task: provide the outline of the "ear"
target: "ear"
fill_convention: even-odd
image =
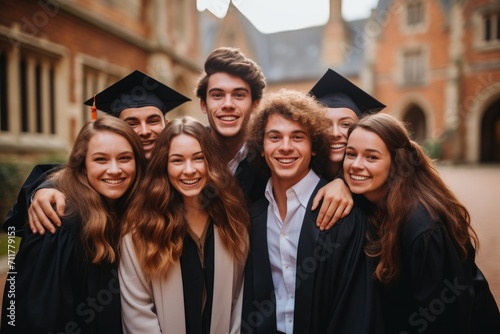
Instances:
[[[255,100],[252,104],[252,112],[257,109],[260,104],[261,100],[259,99],[260,100]]]
[[[200,99],[200,107],[201,111],[205,114],[207,114],[207,110],[206,101],[204,99]]]

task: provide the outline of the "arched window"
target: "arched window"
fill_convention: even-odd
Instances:
[[[500,99],[493,103],[485,112],[482,119],[481,124],[481,130],[480,134],[481,138],[481,162],[500,162]]]
[[[404,114],[402,120],[406,124],[411,136],[411,138],[421,144],[424,142],[427,136],[426,129],[426,118],[421,108],[416,105],[411,105],[408,109]]]

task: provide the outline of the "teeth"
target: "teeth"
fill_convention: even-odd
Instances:
[[[122,178],[120,179],[110,179],[102,180],[106,183],[113,184],[117,184],[121,183],[126,179]]]
[[[362,176],[352,175],[351,173],[351,177],[353,180],[360,181],[364,181],[368,179],[369,177]]]
[[[193,184],[199,181],[201,179],[197,178],[199,179],[187,180],[181,180],[182,183],[189,184]]]
[[[154,142],[152,141],[143,141],[142,144],[143,146],[152,144]]]
[[[220,117],[221,120],[226,121],[233,121],[237,119],[235,116],[222,116],[224,117]]]
[[[345,147],[345,144],[334,144],[330,145],[331,150],[332,149],[336,149],[343,148]]]
[[[297,159],[287,158],[289,159],[278,159],[279,162],[282,163],[288,164],[293,162]]]

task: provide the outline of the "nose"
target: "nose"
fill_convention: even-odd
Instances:
[[[352,159],[351,167],[354,169],[359,169],[363,168],[362,158],[358,155],[353,161]]]
[[[117,161],[116,160],[112,160],[114,161],[111,161],[107,171],[108,174],[120,174],[122,171]]]
[[[192,174],[196,172],[196,169],[192,161],[191,160],[187,160],[185,164],[185,166],[183,172],[186,174]]]
[[[333,124],[331,128],[331,133],[333,138],[337,138],[341,136],[341,134],[338,124]]]
[[[138,132],[137,132],[139,136],[146,136],[150,134],[151,132],[150,128],[149,127],[145,122],[141,122],[140,126],[138,128]]]
[[[223,100],[223,108],[233,108],[234,106],[233,99],[231,95],[232,94],[226,94]]]
[[[280,148],[281,151],[285,152],[293,150],[293,146],[290,138],[288,137],[284,137],[281,143]]]

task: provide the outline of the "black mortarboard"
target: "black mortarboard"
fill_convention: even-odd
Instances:
[[[124,109],[151,106],[159,108],[164,114],[185,102],[190,101],[190,99],[151,77],[137,70],[135,71],[102,91],[95,96],[95,105],[98,109],[117,117]],[[92,106],[94,101],[93,97],[84,102],[87,105]]]
[[[379,111],[386,107],[386,106],[364,91],[347,79],[329,68],[328,70],[324,75],[315,85],[310,91],[309,94],[315,96],[318,101],[330,108],[338,108],[345,107],[352,110],[360,117],[366,113],[374,113]]]

